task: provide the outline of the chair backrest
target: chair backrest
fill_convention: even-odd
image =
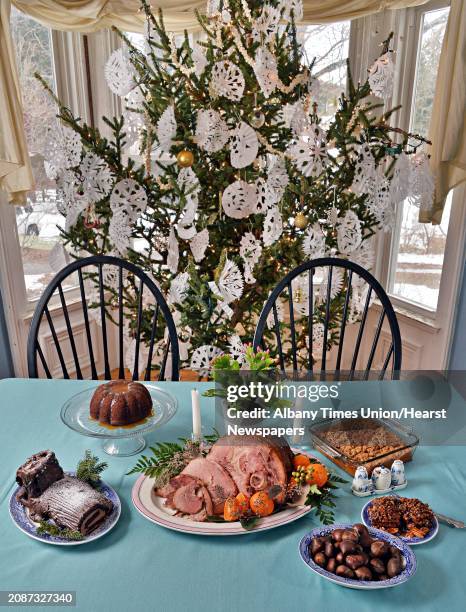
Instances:
[[[101,374],[108,380],[112,378],[111,363],[118,363],[118,378],[125,378],[125,322],[128,312],[133,314],[130,326],[134,347],[132,379],[138,381],[141,370],[145,370],[144,380],[150,380],[156,342],[161,345],[159,380],[164,380],[169,353],[171,357],[171,380],[179,380],[179,345],[174,321],[163,295],[146,273],[132,263],[111,256],[93,256],[73,261],[58,273],[46,288],[36,307],[28,335],[28,371],[31,378],[38,378],[38,357],[47,378],[53,378],[51,371],[39,339],[42,324],[48,323],[49,331],[64,378],[70,378],[61,343],[68,342],[77,379],[84,379],[70,316],[71,311],[66,302],[67,293],[62,285],[72,274],[77,273],[76,283],[79,289],[80,305],[85,331],[85,341],[92,379],[98,379],[99,375],[95,358],[97,345],[102,350],[104,370]],[[109,354],[109,332],[107,319],[112,321],[117,329],[118,359],[114,361]],[[67,333],[57,332],[52,315],[50,301],[57,297],[56,307],[62,312]],[[101,333],[99,338],[92,334],[90,318],[95,313],[100,320]],[[141,342],[143,338],[148,346],[147,360],[142,361]],[[73,315],[76,307],[73,301]]]
[[[275,351],[282,371],[287,370],[287,360],[291,361],[293,371],[298,371],[299,357],[303,360],[304,353],[305,368],[311,376],[318,368],[323,376],[328,370],[328,354],[331,346],[337,345],[335,367],[331,369],[338,378],[345,371],[347,379],[362,378],[367,380],[372,369],[384,321],[388,321],[391,339],[380,360],[379,379],[383,379],[391,360],[391,376],[396,377],[401,367],[402,348],[398,322],[392,305],[386,293],[380,284],[367,270],[348,260],[337,258],[319,258],[301,264],[284,277],[271,293],[263,308],[257,326],[253,343],[254,348],[269,348],[265,335],[276,341]],[[342,363],[345,335],[349,322],[358,327],[355,340],[349,347],[350,352],[349,367],[343,370]],[[366,330],[369,308],[375,296],[380,301],[381,311],[373,334]],[[371,347],[360,374],[356,375],[363,335],[365,342],[372,340]],[[289,312],[289,322],[283,323],[283,310],[287,303]],[[300,301],[296,301],[297,290],[301,292]],[[320,360],[315,356],[320,351]]]

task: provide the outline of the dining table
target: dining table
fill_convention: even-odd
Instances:
[[[87,612],[122,612],[150,610],[158,612],[211,612],[362,611],[374,612],[408,610],[453,612],[466,609],[466,530],[454,529],[442,524],[434,540],[414,547],[418,570],[409,581],[394,588],[368,591],[345,588],[327,581],[310,570],[299,555],[298,545],[303,535],[320,524],[313,511],[294,522],[268,531],[225,537],[207,537],[168,530],[145,519],[131,503],[131,492],[138,475],[126,475],[138,458],[105,456],[98,439],[82,436],[65,426],[60,417],[61,406],[73,395],[96,385],[102,381],[2,379],[0,385],[0,591],[72,591],[76,593],[75,609]],[[102,477],[120,496],[122,507],[121,517],[115,527],[102,538],[80,546],[54,546],[30,538],[17,528],[9,515],[9,500],[16,487],[15,471],[31,454],[45,449],[52,449],[65,470],[73,470],[87,448],[109,463]],[[421,445],[406,468],[409,484],[403,494],[424,500],[437,512],[464,520],[466,516],[466,447],[462,445],[425,446]],[[200,390],[203,430],[208,433],[214,424],[214,398],[201,396],[212,384],[208,382],[161,382],[155,384],[176,398],[179,409],[170,421],[146,436],[148,444],[189,436],[192,428],[191,389]],[[353,496],[349,483],[340,486],[335,514],[336,523],[360,523],[361,509],[368,499]],[[311,452],[342,477],[346,475],[316,451]]]

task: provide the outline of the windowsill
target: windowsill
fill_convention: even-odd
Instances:
[[[397,304],[392,304],[398,319],[418,326],[432,333],[437,333],[440,331],[440,327],[436,324],[434,319],[431,317],[401,306]],[[377,311],[381,311],[381,305],[374,302],[373,306]]]

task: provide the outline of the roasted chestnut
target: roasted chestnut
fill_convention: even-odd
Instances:
[[[347,566],[354,570],[366,564],[367,562],[367,556],[363,554],[347,554],[345,562]]]
[[[351,540],[344,540],[340,542],[340,551],[345,555],[349,553],[354,552],[356,548],[356,542],[355,542]]]
[[[322,538],[318,537],[312,539],[310,547],[310,551],[313,556],[324,549],[325,543]]]
[[[325,543],[324,552],[328,559],[329,558],[334,557],[335,553],[334,547],[332,543],[331,542],[327,542]]]
[[[345,558],[343,553],[341,552],[340,552],[336,554],[335,558],[338,563],[341,564],[344,562]]]
[[[327,563],[326,569],[330,572],[335,573],[336,568],[337,566],[337,562],[335,558],[330,558]]]
[[[313,558],[315,563],[320,566],[323,567],[325,567],[327,562],[327,559],[324,553],[323,552],[319,552],[315,554]]]
[[[360,580],[365,580],[369,581],[372,580],[372,574],[370,570],[367,566],[361,566],[356,569],[355,572],[356,577]]]
[[[386,570],[385,565],[381,559],[377,558],[374,558],[370,560],[369,564],[372,570],[377,574],[384,574]]]
[[[332,538],[335,542],[339,542],[342,539],[343,529],[335,529],[332,533]]]
[[[399,574],[401,570],[401,560],[399,556],[394,556],[389,559],[389,560],[387,564],[387,573],[390,578],[395,576]]]
[[[341,565],[337,566],[336,571],[335,573],[340,576],[347,578],[354,578],[354,573],[350,568],[345,565]]]
[[[359,535],[358,532],[353,529],[348,529],[343,531],[341,539],[344,541],[350,540],[356,543],[359,539]]]
[[[388,544],[384,541],[380,540],[376,540],[371,544],[370,549],[370,551],[373,556],[378,558],[383,556],[387,554],[389,552],[389,548]]]

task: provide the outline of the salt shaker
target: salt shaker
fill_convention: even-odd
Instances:
[[[372,473],[372,482],[376,490],[385,490],[390,488],[392,479],[391,472],[389,469],[383,466],[379,466],[374,469]]]
[[[356,469],[352,485],[353,490],[357,491],[362,493],[368,491],[371,487],[371,482],[368,476],[367,469],[363,466],[358,466]]]
[[[395,486],[404,484],[406,481],[404,466],[403,461],[399,460],[395,460],[391,467],[391,484]]]

